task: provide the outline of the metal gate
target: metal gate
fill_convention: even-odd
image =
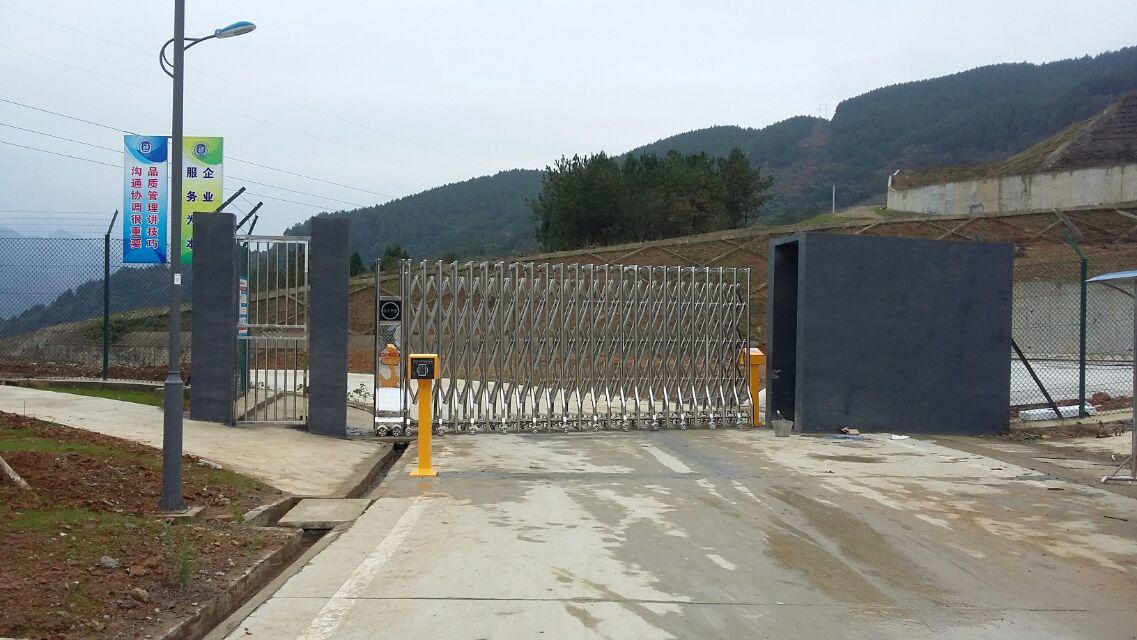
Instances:
[[[237,424],[260,423],[305,424],[308,412],[308,292],[308,238],[287,236],[238,236],[237,243],[240,299],[237,326],[238,351],[234,419]]]
[[[403,310],[399,327],[401,358],[413,353],[439,353],[442,379],[434,387],[432,401],[439,431],[556,432],[709,427],[750,424],[751,401],[748,384],[749,269],[491,262],[450,264],[402,261],[399,274]],[[418,402],[417,387],[401,381],[403,424],[409,426],[408,407]]]

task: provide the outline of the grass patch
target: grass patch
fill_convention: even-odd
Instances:
[[[147,457],[115,447],[77,440],[62,440],[45,437],[32,428],[15,428],[6,426],[0,432],[0,452],[10,452],[33,451],[58,455],[81,454],[114,459],[144,462]]]
[[[126,389],[106,387],[90,387],[55,385],[47,387],[47,390],[91,397],[97,397],[158,407],[162,406],[163,396],[156,391],[146,390]]]
[[[201,469],[199,473],[194,475],[193,482],[212,487],[222,487],[233,492],[226,495],[234,498],[238,492],[247,493],[258,491],[258,485],[256,481],[246,476],[224,469],[210,468]]]
[[[99,531],[108,527],[122,527],[127,524],[141,525],[147,522],[145,518],[120,514],[96,511],[70,506],[27,510],[9,514],[0,523],[0,531],[13,533],[34,532],[54,532],[66,525],[70,527],[89,527]]]
[[[182,528],[167,525],[165,551],[165,558],[168,568],[168,574],[171,585],[179,589],[185,589],[193,579],[198,563],[198,558],[192,544]]]

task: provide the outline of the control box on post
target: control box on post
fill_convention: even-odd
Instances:
[[[439,357],[435,354],[413,354],[409,356],[409,362],[410,378],[417,380],[435,380],[439,379]]]

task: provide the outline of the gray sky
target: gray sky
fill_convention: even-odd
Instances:
[[[252,35],[204,43],[187,53],[186,135],[224,135],[227,187],[246,185],[251,193],[320,205],[314,208],[266,198],[257,232],[274,233],[323,209],[347,208],[395,197],[511,167],[541,168],[563,153],[618,152],[680,132],[723,123],[759,127],[829,105],[884,85],[932,77],[998,62],[1042,62],[1137,45],[1137,4],[1092,1],[954,2],[709,2],[557,2],[497,0],[490,2],[315,2],[188,0],[187,35],[204,35],[241,18],[258,23]],[[172,1],[0,0],[0,97],[146,135],[169,133],[170,81],[157,66],[156,51],[172,33]],[[111,211],[121,204],[121,170],[0,144],[0,224],[26,234],[101,234]],[[0,122],[121,150],[121,133],[0,102]],[[0,140],[120,165],[121,154],[0,126]],[[229,160],[230,156],[362,189],[346,189]],[[246,183],[242,179],[277,185],[307,195]]]

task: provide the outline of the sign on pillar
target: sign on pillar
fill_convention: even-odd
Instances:
[[[183,141],[183,162],[182,215],[182,263],[189,264],[192,260],[193,232],[193,216],[199,213],[214,213],[224,200],[223,193],[223,139],[219,137],[185,137]]]

